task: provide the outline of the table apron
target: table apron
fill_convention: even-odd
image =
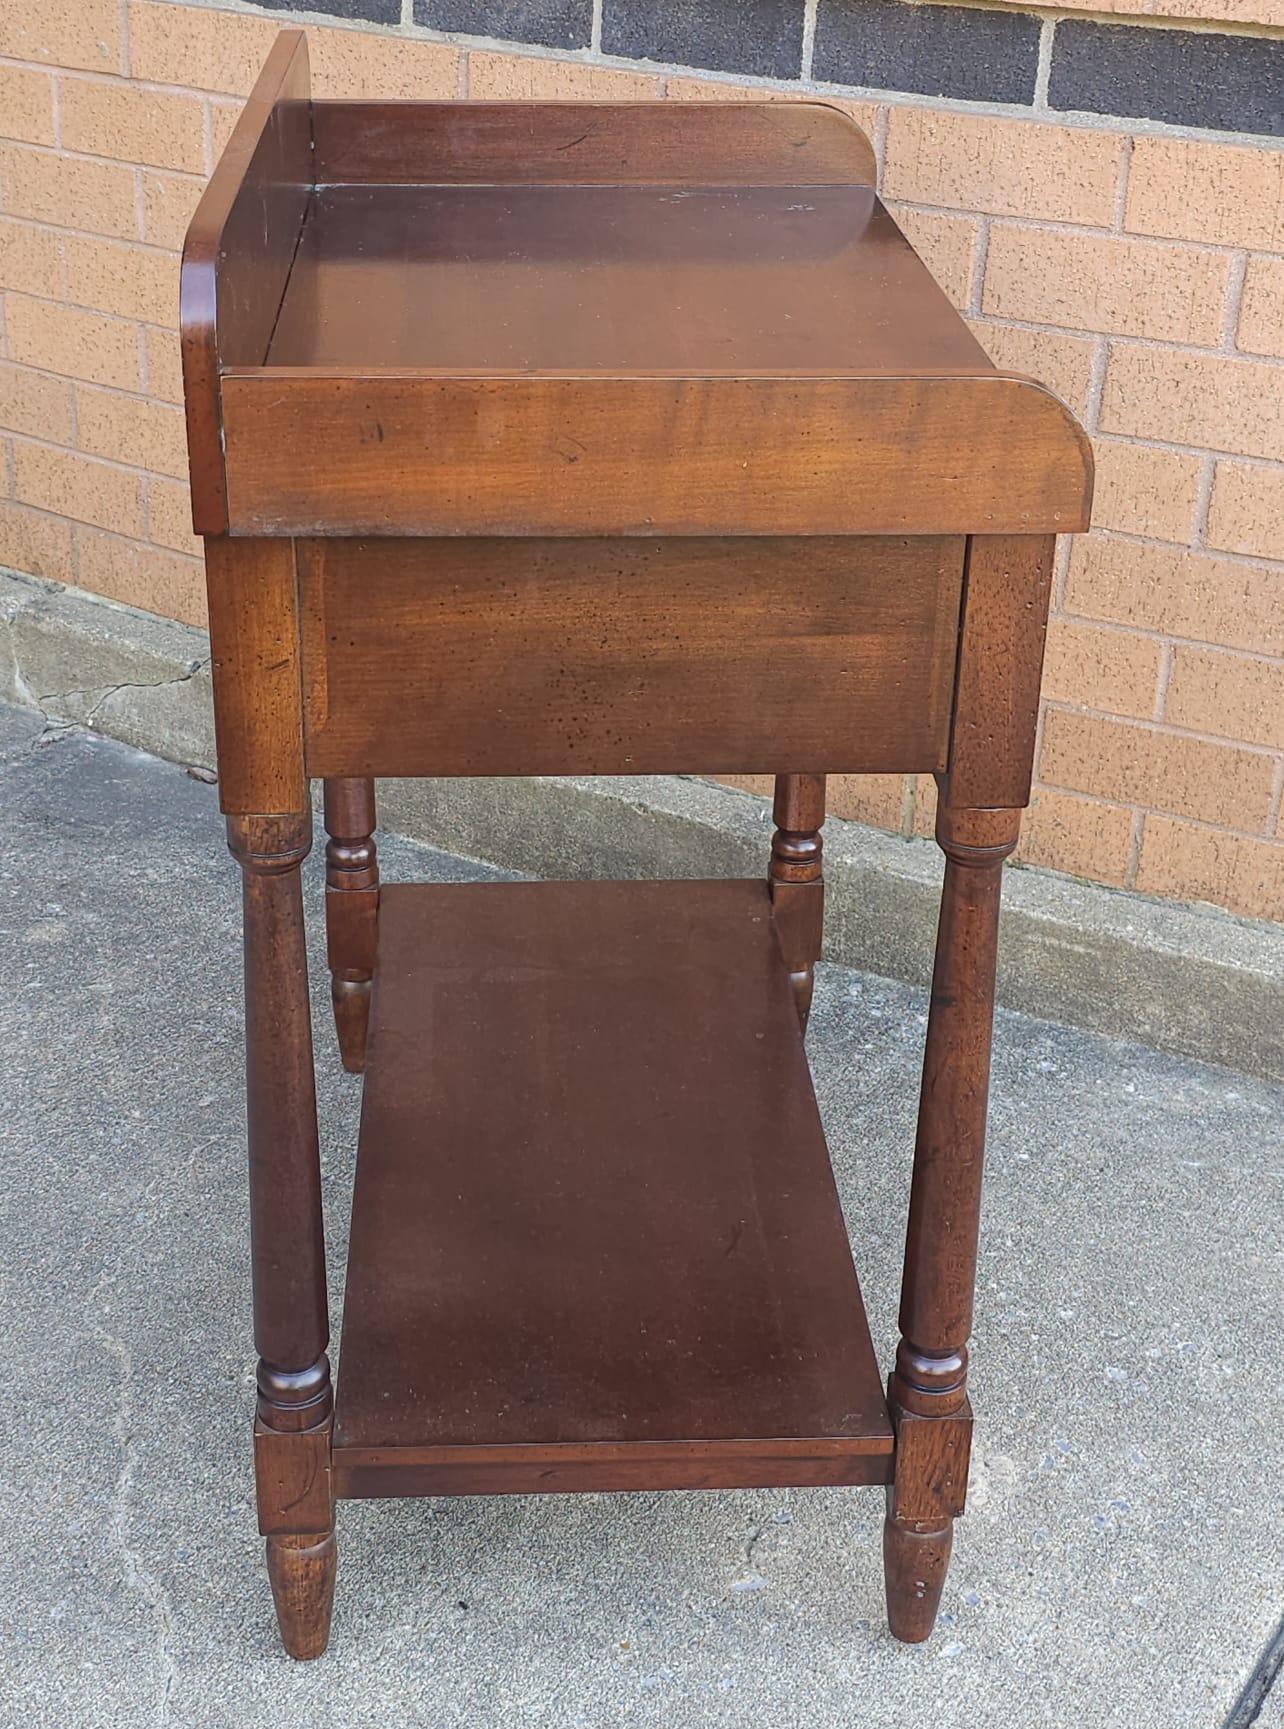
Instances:
[[[311,776],[833,772],[933,772],[947,764],[964,545],[962,537],[666,539],[619,540],[412,539],[300,540],[298,556],[306,769]]]

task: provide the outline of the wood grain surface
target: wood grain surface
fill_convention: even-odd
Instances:
[[[336,1412],[336,1465],[346,1470],[435,1469],[434,1484],[468,1491],[474,1470],[502,1471],[509,1489],[604,1487],[599,1465],[618,1487],[674,1483],[751,1480],[878,1481],[892,1436],[810,1080],[789,972],[775,937],[769,892],[762,882],[399,885],[383,889]]]
[[[310,775],[484,774],[833,771],[857,772],[877,766],[929,771],[945,766],[963,544],[958,539],[768,539],[740,541],[312,540],[299,542],[306,694],[307,764]]]

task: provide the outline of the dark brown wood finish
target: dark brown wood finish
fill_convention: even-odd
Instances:
[[[245,540],[209,535],[204,544],[221,810],[229,816],[300,814],[309,807],[302,755],[304,751],[298,611],[293,543],[288,540]]]
[[[1041,675],[1056,537],[1030,534],[1015,536],[974,536],[968,541],[957,675],[950,743],[950,800],[957,806],[1022,808],[1028,803],[1033,763]]]
[[[677,112],[658,103],[578,102],[328,102],[316,107],[316,178],[319,184],[549,185],[750,186],[873,185],[876,165],[870,141],[844,111],[821,101],[784,104],[763,101],[700,106]]]
[[[932,1635],[952,1550],[953,1521],[913,1524],[888,1514],[883,1528],[883,1553],[890,1627],[895,1637],[906,1643],[921,1643]],[[889,1508],[894,1491],[888,1490]]]
[[[249,1170],[255,1344],[259,1353],[256,1464],[260,1518],[283,1643],[294,1657],[316,1656],[324,1647],[334,1581],[333,1515],[328,1466],[333,1401],[327,1351],[329,1338],[311,1028],[299,866],[311,847],[310,815],[291,817],[231,817],[228,823],[229,844],[243,874]]]
[[[820,831],[825,818],[826,776],[813,774],[777,775],[773,805],[774,824],[769,879],[776,928],[794,989],[800,1022],[805,1031],[813,993],[815,963],[820,957],[823,934],[824,894],[822,862],[823,840]]]
[[[829,379],[452,378],[315,374],[302,369],[226,370],[222,395],[232,531],[245,534],[476,535],[951,535],[981,524],[998,532],[1070,532],[1084,528],[1090,460],[1059,401],[1028,381],[999,376]]]
[[[340,1050],[345,1069],[358,1073],[364,1070],[369,1009],[376,950],[379,889],[377,854],[373,836],[376,820],[374,782],[368,778],[327,779],[324,786],[324,822],[329,839],[326,848],[326,916],[328,959],[332,981],[332,995]]]
[[[335,1497],[809,1484],[886,1485],[885,1567],[891,1629],[911,1642],[931,1632],[965,1491],[972,1419],[967,1389],[1001,876],[1029,790],[1054,534],[1087,526],[1092,458],[1070,414],[1036,384],[996,372],[873,195],[873,152],[847,119],[820,104],[313,104],[302,36],[282,34],[194,220],[183,262],[183,344],[195,520],[206,539],[221,796],[244,887],[258,1512],[284,1644],[298,1658],[325,1648],[335,1581]],[[883,1397],[801,1039],[821,943],[826,772],[936,771],[946,866],[919,1116],[896,1362]],[[372,776],[676,771],[776,773],[775,827],[767,883],[487,884],[379,889]],[[338,1397],[332,1393],[300,866],[310,844],[309,774],[326,780],[328,949],[344,1065],[367,1067]]]
[[[818,768],[857,772],[877,767],[929,771],[945,767],[957,637],[963,543],[927,538],[886,540],[636,540],[305,541],[300,544],[308,771],[314,775],[652,773],[692,760],[709,773]]]
[[[322,1655],[328,1645],[337,1565],[336,1539],[332,1529],[313,1536],[280,1536],[267,1540],[267,1567],[286,1653],[298,1660],[312,1660]]]
[[[318,195],[303,233],[266,359],[274,376],[289,368],[370,376],[382,370],[459,378],[516,376],[594,380],[670,375],[698,385],[752,376],[783,378],[957,374],[995,377],[993,366],[868,185],[687,187],[678,192],[650,185],[526,186],[356,186],[328,187]],[[896,321],[843,316],[836,309],[871,304],[881,294],[896,299]]]
[[[281,32],[191,221],[183,253],[180,286],[180,321],[194,522],[197,533],[222,534],[228,526],[220,393],[220,372],[229,364],[259,364],[264,360],[296,251],[312,189],[310,80],[306,38],[300,30]]]
[[[927,1638],[934,1623],[949,1554],[951,1520],[964,1509],[972,1416],[967,1400],[967,1343],[971,1330],[987,1107],[1002,865],[1018,839],[1020,811],[955,809],[944,783],[936,833],[946,861],[925,1054],[900,1312],[901,1339],[888,1391],[898,1435],[896,1478],[889,1496],[885,1541],[889,1622],[896,1636],[911,1642]]]
[[[750,882],[447,885],[385,888],[354,1204],[334,1454],[342,1483],[354,1469],[385,1466],[415,1493],[467,1492],[481,1471],[489,1491],[712,1485],[750,1481],[765,1468],[776,1483],[885,1481],[892,1437],[766,886]]]

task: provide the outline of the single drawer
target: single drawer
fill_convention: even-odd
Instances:
[[[308,540],[299,541],[307,773],[334,776],[934,771],[946,765],[964,550],[962,537],[912,538]]]

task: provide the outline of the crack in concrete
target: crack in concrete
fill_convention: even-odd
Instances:
[[[174,676],[148,681],[122,681],[102,687],[77,687],[58,692],[39,693],[32,690],[23,675],[16,653],[14,659],[14,682],[25,703],[43,716],[44,726],[33,745],[43,745],[94,729],[99,715],[112,698],[125,691],[156,690],[186,684],[210,666],[210,656],[190,661],[182,672]],[[59,706],[73,701],[80,698],[89,705],[81,718],[70,718],[56,711]]]
[[[747,1567],[752,1568],[757,1547],[763,1536],[765,1528],[763,1524],[759,1523],[752,1528],[744,1544],[744,1559]]]
[[[111,1540],[121,1557],[125,1586],[146,1604],[154,1620],[159,1673],[156,1724],[161,1729],[170,1722],[170,1701],[178,1670],[173,1652],[175,1626],[172,1606],[166,1589],[132,1544],[129,1531],[137,1452],[133,1437],[132,1354],[126,1341],[109,1332],[96,1317],[95,1307],[100,1300],[101,1285],[90,1302],[90,1331],[118,1365],[119,1397],[111,1425],[121,1456],[110,1511],[109,1528]]]
[[[34,583],[20,598],[11,598],[0,616],[0,631],[6,639],[13,670],[12,683],[13,697],[18,703],[39,713],[45,722],[42,731],[32,742],[32,748],[94,729],[99,716],[114,697],[126,691],[156,690],[188,683],[211,665],[210,654],[189,658],[178,673],[153,680],[123,680],[104,686],[75,687],[60,691],[40,692],[33,688],[25,673],[16,627],[19,620],[49,610],[49,600],[61,591],[59,586]],[[65,705],[79,701],[86,708],[82,716],[72,717],[58,711]]]

